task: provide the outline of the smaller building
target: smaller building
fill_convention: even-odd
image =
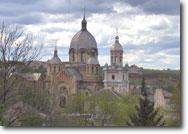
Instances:
[[[123,68],[123,48],[121,44],[119,42],[119,38],[117,35],[115,38],[115,42],[112,46],[110,51],[111,59],[111,65],[105,64],[104,69],[103,67],[104,75],[104,81],[103,79],[104,84],[104,88],[107,89],[113,89],[119,92],[125,92],[129,91],[129,80],[128,78],[129,74],[127,66],[124,66]]]
[[[137,74],[142,75],[143,73],[143,68],[141,67],[136,66],[135,64],[130,66],[129,68],[128,64],[125,65],[128,66],[129,70],[129,73],[132,74]]]

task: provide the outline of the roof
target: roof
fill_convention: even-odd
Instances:
[[[87,64],[96,64],[94,65],[99,64],[98,60],[94,57],[90,57],[87,62]]]
[[[54,51],[54,56],[49,60],[46,62],[49,64],[61,64],[62,63],[59,57],[58,56],[56,47]]]
[[[81,30],[74,35],[71,41],[70,48],[70,49],[74,48],[72,49],[78,49],[76,50],[83,48],[92,48],[97,49],[97,44],[95,39],[91,33],[87,30],[87,20],[86,22],[85,17],[84,15],[82,22],[82,26]]]
[[[84,31],[80,30],[82,31],[77,32],[73,37],[71,41],[70,50],[71,48],[78,49],[85,48],[89,49],[87,48],[92,48],[97,49],[97,44],[95,39],[91,33],[86,30]]]
[[[51,59],[47,61],[49,65],[50,64],[61,64],[61,61],[59,57],[52,57]]]
[[[73,77],[77,80],[83,80],[83,78],[79,71],[75,68],[74,67],[70,67],[66,69],[68,70],[68,72],[73,75]]]
[[[41,73],[19,73],[20,76],[27,80],[32,81],[38,81],[41,76]]]
[[[111,50],[114,51],[123,51],[123,47],[122,46],[119,42],[119,37],[117,35],[115,38],[115,43],[112,45]]]

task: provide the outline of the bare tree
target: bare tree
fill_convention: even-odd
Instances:
[[[7,25],[3,22],[0,26],[0,91],[0,101],[2,105],[6,104],[8,94],[14,89],[14,86],[16,82],[16,78],[12,77],[11,76],[15,74],[18,68],[22,67],[23,68],[27,66],[32,62],[38,58],[40,53],[41,47],[34,47],[34,39],[32,35],[25,32],[23,28],[21,26],[13,25]]]

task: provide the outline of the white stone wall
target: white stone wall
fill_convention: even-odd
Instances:
[[[159,108],[164,108],[166,104],[163,92],[163,89],[156,89],[154,95],[154,102],[155,108],[161,107]]]
[[[114,89],[120,92],[120,91],[124,91],[128,92],[129,91],[129,87],[128,72],[124,70],[122,69],[124,68],[114,68],[116,69],[111,68],[108,68],[104,69],[104,85],[106,89]],[[114,80],[113,78],[114,75]]]

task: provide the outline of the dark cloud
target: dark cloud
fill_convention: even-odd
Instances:
[[[0,2],[0,15],[5,15],[9,16],[20,15],[28,13],[38,12],[40,13],[59,14],[67,14],[65,13],[75,14],[79,13],[81,16],[83,12],[84,3],[83,5],[83,0],[74,0],[76,1],[68,0],[30,0],[32,1],[24,0],[3,0],[1,1]],[[85,2],[86,13],[107,13],[114,12],[112,8],[113,7],[112,3],[107,3],[107,1],[103,0],[105,1],[89,1]]]
[[[27,25],[30,24],[36,24],[44,22],[44,19],[42,15],[38,14],[31,14],[29,15],[25,15],[21,16],[16,19],[15,18],[15,23]]]
[[[178,0],[125,0],[123,1],[133,6],[138,7],[142,9],[147,13],[156,14],[164,14],[175,15],[180,13],[180,1]]]
[[[138,45],[128,44],[124,46],[124,50],[130,52],[141,50],[142,50],[146,53],[144,54],[154,54],[159,52],[162,51],[166,53],[166,52],[170,55],[174,55],[174,53],[170,50],[173,49],[179,49],[180,47],[180,42],[179,38],[171,38],[171,40],[166,40],[165,42],[165,39],[160,41],[161,42],[155,43],[146,44],[142,45]]]
[[[40,13],[46,14],[46,18],[49,14],[57,15],[58,14],[73,14],[72,20],[81,17],[83,13],[83,9],[84,5],[85,5],[86,11],[86,15],[90,16],[93,13],[114,13],[113,4],[116,2],[122,2],[127,3],[134,7],[137,7],[143,9],[146,13],[161,14],[178,14],[179,12],[179,0],[88,0],[90,1],[83,0],[1,0],[0,3],[0,16],[4,18],[7,17],[11,18],[10,17],[14,18],[17,17],[18,19],[23,18],[25,18],[21,16],[26,16],[26,15],[35,13],[42,14]],[[40,22],[39,20],[34,22],[30,19],[28,20],[27,20],[26,24],[29,24],[29,20],[31,20],[31,24],[36,22]],[[21,21],[20,20],[16,21],[21,23]]]
[[[2,21],[5,21],[7,23],[20,24],[24,25],[33,24],[43,23],[44,21],[43,15],[39,14],[38,14],[32,13],[34,14],[25,14],[21,16],[13,17],[7,17],[3,16],[1,17]]]

